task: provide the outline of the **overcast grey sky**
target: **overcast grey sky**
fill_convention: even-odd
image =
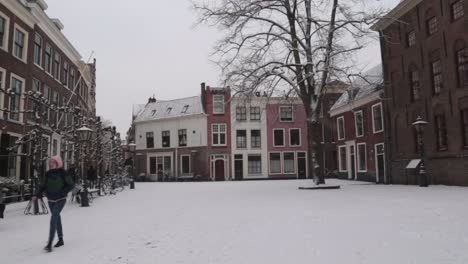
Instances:
[[[132,105],[138,103],[146,103],[148,97],[155,95],[157,99],[165,100],[200,94],[200,83],[205,82],[209,85],[218,86],[219,71],[210,61],[211,48],[221,34],[214,29],[200,26],[193,28],[196,16],[191,12],[189,0],[82,0],[78,1],[64,0],[47,0],[49,17],[59,17],[65,26],[64,32],[86,61],[93,50],[97,61],[97,114],[111,120],[121,133],[125,133],[131,122]],[[377,42],[368,52],[370,58],[380,59]],[[400,0],[374,0],[386,7],[394,7]]]

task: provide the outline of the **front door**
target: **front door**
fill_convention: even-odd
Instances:
[[[305,152],[298,152],[297,155],[297,159],[298,177],[300,179],[306,179],[306,156]]]
[[[243,156],[241,155],[235,155],[235,159],[234,170],[235,170],[234,174],[235,180],[243,180]]]
[[[377,169],[376,174],[376,182],[379,183],[384,183],[385,181],[385,161],[384,144],[377,144],[376,146],[375,144],[376,166]]]
[[[349,151],[349,155],[348,174],[348,179],[356,179],[356,160],[355,149],[355,145],[353,144],[348,146]]]
[[[216,160],[215,163],[215,181],[224,181],[225,179],[224,170],[225,172],[224,162],[225,164],[224,160]]]

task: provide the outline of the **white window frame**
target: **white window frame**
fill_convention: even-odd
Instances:
[[[26,64],[27,64],[28,53],[29,37],[29,33],[24,29],[22,27],[15,23],[13,31],[13,36],[12,53],[13,57],[14,57],[23,62]],[[16,34],[17,30],[22,32],[25,36],[24,39],[23,54],[23,58],[21,58],[17,57],[14,53],[14,42],[16,38]]]
[[[344,172],[342,173],[348,172],[348,158],[347,145],[342,145],[338,146],[338,153],[337,151],[338,157],[338,168],[339,172]],[[342,169],[341,151],[343,149],[346,157],[346,163],[344,167],[347,169],[343,170]]]
[[[302,145],[302,143],[301,128],[289,128],[289,145],[292,147],[301,147]],[[292,145],[291,141],[292,139],[291,134],[291,130],[298,130],[299,132],[299,145]]]
[[[191,159],[191,155],[180,155],[180,174],[181,176],[190,175],[193,173],[192,170]],[[189,171],[188,173],[184,173],[183,170],[183,157],[188,157],[189,159]]]
[[[279,175],[283,173],[283,165],[282,152],[269,152],[268,155],[268,170],[270,175]],[[278,172],[272,172],[271,169],[271,154],[279,154],[280,160],[280,171]]]
[[[227,146],[227,127],[226,123],[213,123],[211,128],[211,132],[212,140],[211,139],[212,146]],[[219,126],[218,128],[218,132],[216,132],[218,135],[218,142],[216,145],[214,142],[214,136],[215,132],[214,131],[214,127],[215,125]],[[223,133],[225,134],[225,144],[220,144],[220,135]],[[220,132],[220,127],[223,126],[225,127],[225,131],[223,132]]]
[[[294,111],[293,106],[279,106],[279,121],[282,122],[290,123],[290,122],[294,122]],[[282,120],[281,115],[281,109],[283,109],[284,108],[290,108],[291,110],[291,119],[290,121],[288,120]]]
[[[3,41],[4,45],[2,46],[0,46],[0,50],[1,49],[7,52],[8,52],[10,29],[10,18],[6,15],[4,13],[0,12],[0,16],[4,19],[5,19],[5,33]]]
[[[22,111],[24,110],[24,97],[23,93],[25,92],[26,79],[19,76],[13,73],[10,73],[10,85],[11,87],[13,77],[14,78],[19,80],[23,83],[22,84],[20,95],[19,116],[19,120],[16,120],[10,119],[10,115],[8,114],[7,120],[10,122],[23,124],[23,115]],[[11,97],[10,99],[9,97],[8,104],[8,110],[10,110]]]
[[[357,138],[362,137],[366,134],[365,133],[364,128],[365,130],[364,122],[364,118],[363,111],[361,110],[354,112],[355,129],[355,133]],[[360,136],[358,133],[358,128],[357,115],[360,114],[362,119],[362,133]]]
[[[282,166],[283,174],[295,174],[297,173],[297,169],[296,162],[297,164],[296,156],[296,152],[294,151],[284,151],[286,152],[282,152],[282,162],[283,162]],[[293,154],[293,165],[294,171],[292,172],[286,172],[285,169],[284,163],[285,161],[284,156],[286,153]]]
[[[366,143],[358,143],[356,144],[357,162],[357,171],[360,172],[365,172],[369,171],[367,169],[368,164],[367,159],[367,148]],[[360,167],[361,157],[359,149],[360,146],[364,146],[364,150],[365,150],[364,154],[365,162],[365,169],[363,170],[362,171]]]
[[[273,130],[273,146],[276,147],[285,147],[286,144],[285,139],[285,129],[283,128],[276,128],[274,129]],[[278,131],[276,130],[281,130],[283,133],[283,145],[276,145],[275,142],[276,144],[275,139],[275,131]]]
[[[34,35],[33,48],[33,64],[38,67],[38,68],[43,69],[42,64],[43,66],[43,57],[45,48],[44,45],[45,42],[43,37],[37,32],[36,31]],[[41,43],[40,56],[40,60],[39,64],[36,63],[35,58],[36,54],[35,53],[35,47],[36,41],[35,43],[36,34],[41,39]]]
[[[2,68],[0,68],[0,72],[2,73],[0,83],[0,90],[4,90],[5,90],[6,86],[6,70]],[[2,92],[0,91],[0,120],[2,120],[4,115],[3,108],[4,110],[4,92]]]
[[[224,114],[225,112],[225,108],[224,95],[215,95],[217,94],[213,95],[213,114]],[[220,112],[215,111],[216,109],[216,103],[217,101],[222,101],[222,111]],[[220,99],[221,97],[221,100]]]
[[[373,132],[374,134],[379,133],[384,131],[384,123],[383,108],[382,103],[379,103],[372,105],[371,109],[372,111],[372,120]],[[377,108],[375,107],[380,107],[381,117],[382,125],[382,129],[377,131],[376,132],[375,123],[374,112],[374,108]]]
[[[344,116],[341,116],[337,118],[337,136],[338,140],[344,140],[346,138],[345,121]],[[343,120],[343,127],[342,125],[343,133],[343,137],[340,137],[340,120]]]
[[[43,64],[44,64],[47,47],[49,47],[51,52],[50,55],[50,63],[49,67],[50,69],[47,69],[45,66],[47,65],[42,65],[44,66],[43,68],[46,73],[53,78],[53,72],[54,56],[54,52],[53,48],[48,42],[44,41],[44,49]],[[50,72],[48,71],[50,70]]]
[[[250,176],[258,176],[263,174],[263,168],[262,155],[260,154],[256,154],[252,153],[254,154],[248,154],[247,157],[247,175]],[[260,157],[260,173],[250,173],[249,170],[249,157],[255,157]]]

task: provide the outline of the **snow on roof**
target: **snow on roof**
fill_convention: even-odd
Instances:
[[[145,108],[145,105],[143,104],[134,104],[133,107],[132,112],[132,116],[135,117]]]
[[[165,101],[157,101],[152,103],[148,103],[138,114],[134,122],[142,122],[146,121],[157,120],[187,116],[193,115],[204,114],[200,96],[195,96],[191,97]]]
[[[369,95],[378,90],[383,83],[382,65],[379,64],[366,72],[361,76],[352,81],[349,89],[344,93],[341,96],[332,107],[331,111],[348,104],[352,101],[358,100],[364,98]]]

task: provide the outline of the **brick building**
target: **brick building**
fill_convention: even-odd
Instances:
[[[468,0],[403,0],[390,13],[373,27],[380,35],[385,84],[385,106],[388,149],[387,153],[389,161],[389,175],[392,183],[415,182],[407,178],[405,168],[409,161],[419,157],[416,131],[411,125],[419,115],[429,123],[425,131],[424,138],[427,160],[426,164],[430,181],[434,184],[468,185],[468,44],[468,19],[466,15],[468,8]]]
[[[351,88],[339,98],[330,111],[330,115],[336,128],[334,137],[336,144],[336,150],[338,161],[338,177],[344,179],[367,181],[382,183],[386,182],[386,171],[384,147],[384,125],[382,101],[381,97],[383,80],[382,75],[381,64],[368,72],[362,77],[365,79],[358,79],[351,84]]]
[[[9,111],[0,111],[0,176],[13,177],[17,179],[28,179],[30,172],[30,160],[27,155],[19,154],[30,154],[31,148],[25,145],[12,152],[6,149],[14,145],[16,141],[28,132],[36,119],[33,113],[20,113],[26,110],[40,109],[41,117],[41,126],[46,131],[43,136],[43,145],[47,156],[61,154],[67,166],[73,159],[73,143],[66,139],[58,132],[71,125],[73,121],[73,115],[56,111],[60,107],[67,107],[73,109],[78,106],[84,116],[95,117],[96,102],[95,98],[96,90],[96,62],[89,64],[83,62],[79,53],[62,32],[63,24],[57,19],[49,18],[46,13],[47,5],[44,0],[11,0],[0,2],[0,109],[5,109]],[[35,92],[42,95],[48,107],[39,106],[24,94],[29,92]]]

